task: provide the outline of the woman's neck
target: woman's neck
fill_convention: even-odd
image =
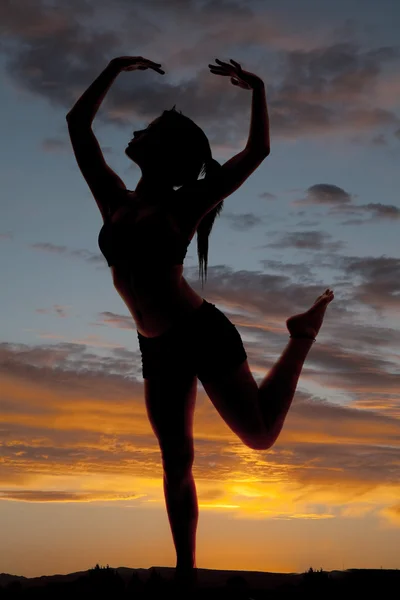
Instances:
[[[141,178],[134,192],[139,202],[142,202],[147,205],[157,205],[162,204],[166,201],[166,197],[170,195],[174,190],[171,188],[165,185],[164,186],[155,184],[153,182],[149,182]]]

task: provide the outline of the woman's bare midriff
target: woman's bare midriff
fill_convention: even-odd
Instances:
[[[115,265],[111,267],[114,286],[126,305],[135,322],[138,332],[146,337],[155,337],[163,334],[182,318],[199,308],[203,302],[203,298],[192,289],[183,276],[183,265],[171,265],[166,267],[152,268],[150,272],[139,265],[130,267]],[[194,224],[186,226],[181,223],[177,223],[171,214],[170,219],[173,227],[178,231],[187,230],[183,231],[188,239],[192,238],[195,232]],[[139,210],[135,207],[136,214],[135,223],[155,213],[157,209],[142,206]],[[134,192],[133,193],[133,201],[135,201]]]

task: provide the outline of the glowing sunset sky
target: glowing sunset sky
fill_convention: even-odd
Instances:
[[[73,157],[64,115],[113,56],[142,56],[163,64],[164,77],[150,70],[121,74],[107,96],[93,127],[110,166],[134,189],[141,172],[123,153],[131,134],[174,105],[206,131],[216,159],[223,163],[245,146],[250,122],[251,92],[233,87],[228,79],[211,74],[207,64],[232,58],[265,80],[270,110],[272,152],[243,186],[227,199],[210,237],[208,282],[202,291],[198,278],[196,236],[188,250],[184,275],[195,290],[223,311],[240,330],[256,380],[260,381],[287,344],[286,318],[307,308],[327,286],[336,292],[322,329],[309,354],[292,407],[280,438],[270,452],[253,452],[240,443],[221,420],[199,382],[195,421],[195,475],[199,499],[198,567],[298,572],[307,568],[399,568],[400,537],[400,73],[400,4],[392,0],[337,0],[223,1],[135,0],[16,0],[0,4],[0,72],[1,151],[0,292],[0,571],[28,576],[84,570],[98,563],[129,567],[174,566],[175,556],[164,503],[160,453],[145,412],[139,350],[134,322],[112,285],[109,270],[96,242],[103,219]]]

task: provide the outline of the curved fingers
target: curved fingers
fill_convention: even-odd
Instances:
[[[215,59],[215,62],[219,63],[224,66],[230,68],[232,68],[232,64],[231,66],[229,63],[222,61],[218,59]]]
[[[230,65],[225,66],[221,67],[210,64],[209,63],[209,68],[217,73],[228,75],[232,75],[230,76],[236,75],[236,70]]]
[[[217,59],[214,60],[221,65],[226,66],[224,67],[232,68],[232,64],[236,69],[241,70],[241,66],[238,62],[233,60],[234,59],[230,59],[230,63],[233,63],[231,64],[227,63]]]

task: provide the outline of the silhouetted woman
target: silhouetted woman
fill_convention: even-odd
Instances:
[[[91,126],[98,109],[109,87],[120,72],[151,68],[163,75],[162,65],[138,56],[114,58],[77,102],[67,116],[68,128],[78,165],[94,196],[104,220],[99,236],[99,246],[111,270],[114,286],[126,304],[136,324],[142,359],[142,370],[147,413],[161,449],[166,504],[177,556],[176,577],[184,580],[196,575],[195,542],[198,507],[192,468],[194,456],[192,428],[198,377],[221,417],[242,442],[252,449],[267,450],[277,439],[292,401],[303,364],[322,323],[327,305],[334,297],[328,288],[306,312],[289,318],[285,323],[291,336],[281,357],[258,386],[250,370],[239,332],[222,312],[195,292],[183,277],[183,264],[188,246],[196,231],[200,273],[207,275],[208,237],[225,198],[238,189],[270,153],[269,126],[264,84],[258,76],[243,70],[237,62],[226,63],[216,59],[216,65],[209,65],[212,74],[230,77],[232,84],[253,92],[250,132],[246,147],[222,166],[214,160],[206,134],[192,120],[173,109],[165,111],[142,131],[136,131],[124,153],[140,167],[142,175],[134,192],[127,190],[125,184],[106,163]]]

